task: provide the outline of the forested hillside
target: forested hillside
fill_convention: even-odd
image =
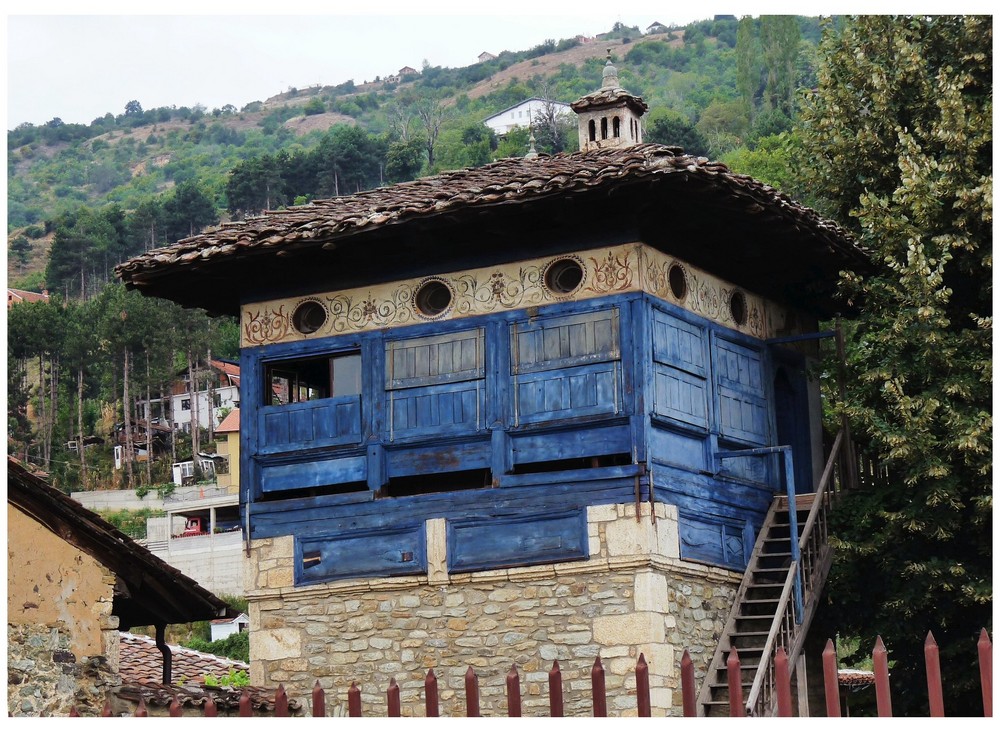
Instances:
[[[217,223],[315,199],[346,194],[449,169],[474,166],[528,151],[528,130],[517,130],[498,140],[482,120],[533,95],[568,103],[598,87],[609,48],[624,87],[650,103],[645,138],[719,159],[774,183],[790,185],[781,133],[787,135],[797,115],[796,90],[815,85],[815,53],[820,34],[819,19],[784,17],[709,20],[651,35],[619,24],[595,38],[552,39],[530,50],[501,52],[496,59],[460,68],[425,67],[400,79],[289,89],[272,97],[209,110],[198,107],[144,109],[139,98],[85,126],[54,119],[42,125],[23,124],[8,132],[8,283],[21,289],[51,292],[54,302],[69,302],[71,309],[32,303],[9,321],[9,433],[20,451],[51,469],[57,483],[70,488],[81,484],[79,458],[59,452],[69,439],[106,430],[108,411],[124,419],[124,387],[131,386],[133,396],[163,387],[164,371],[183,364],[191,347],[179,341],[188,322],[165,303],[156,302],[151,315],[142,299],[110,283],[114,266],[132,255],[176,241]],[[572,151],[578,145],[575,125],[552,118],[532,120],[539,151]],[[222,342],[207,338],[196,350],[235,357],[234,324],[216,320],[213,331],[224,335]],[[91,471],[87,487],[105,487],[107,472]],[[72,335],[77,329],[92,336],[82,352]],[[148,377],[137,358],[153,354]],[[53,327],[38,331],[38,318],[49,318]],[[133,356],[126,380],[126,356]]]

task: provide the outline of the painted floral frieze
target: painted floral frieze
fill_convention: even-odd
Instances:
[[[769,310],[775,305],[649,247],[639,244],[628,244],[608,248],[398,282],[244,306],[242,313],[242,345],[246,347],[300,340],[479,315],[641,290],[716,322],[762,339],[769,335]],[[568,291],[553,291],[545,275],[554,262],[574,261],[579,267],[580,283]],[[321,304],[326,316],[318,328],[305,334],[295,326],[295,311],[306,301]],[[417,300],[423,287],[432,280],[441,290],[448,304],[433,315],[423,311]],[[734,320],[732,302],[734,295],[743,299],[742,322]],[[682,268],[673,274],[675,289],[682,280],[682,298],[671,285],[671,267]]]

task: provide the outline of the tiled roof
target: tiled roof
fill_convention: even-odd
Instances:
[[[239,385],[240,379],[240,368],[238,364],[236,364],[220,360],[213,359],[209,361],[210,366],[230,377],[231,381],[236,385]]]
[[[533,160],[508,158],[489,165],[450,172],[346,196],[319,201],[220,226],[165,247],[151,250],[115,267],[116,274],[128,284],[138,284],[150,275],[249,254],[253,251],[274,251],[331,242],[365,230],[396,225],[418,218],[438,216],[452,210],[496,205],[604,187],[616,187],[628,182],[675,176],[698,180],[742,201],[742,205],[774,209],[796,220],[798,224],[836,240],[841,250],[851,248],[851,237],[839,225],[802,206],[775,189],[748,176],[732,173],[724,164],[685,154],[680,148],[645,143],[634,147],[538,157]]]
[[[8,299],[12,296],[22,302],[26,302],[49,301],[49,295],[45,293],[40,293],[12,288],[8,288]]]
[[[873,671],[849,669],[838,669],[838,680],[839,686],[847,688],[862,688],[874,684],[875,680],[875,675]]]
[[[637,113],[641,115],[648,111],[648,105],[641,97],[634,95],[619,87],[603,88],[586,95],[575,101],[570,105],[573,110],[578,113],[586,110],[606,107],[623,101]]]
[[[163,656],[151,637],[121,632],[120,637],[120,671],[123,684],[151,682],[158,683],[162,678]],[[171,651],[172,680],[177,684],[203,683],[206,674],[218,677],[226,675],[233,669],[249,671],[249,665],[241,661],[221,657],[178,646],[167,644]]]
[[[488,165],[444,173],[386,187],[315,202],[220,225],[166,247],[151,250],[115,267],[116,274],[127,286],[192,307],[202,307],[214,313],[237,313],[242,295],[285,281],[298,288],[345,278],[378,276],[392,256],[426,264],[452,257],[457,237],[477,237],[481,248],[488,235],[491,247],[531,230],[542,246],[570,233],[565,226],[575,226],[574,234],[633,237],[637,229],[685,250],[673,252],[697,265],[699,256],[736,271],[716,273],[724,277],[750,272],[742,257],[753,257],[754,278],[778,289],[786,282],[797,291],[815,285],[822,290],[818,302],[827,302],[839,270],[864,268],[868,258],[843,228],[764,183],[729,170],[724,164],[684,153],[680,148],[644,143],[630,147],[523,158],[507,158]],[[773,261],[785,261],[776,278]]]
[[[240,428],[240,409],[233,409],[222,421],[215,430],[216,433],[221,433],[238,432]]]
[[[245,691],[248,695],[253,712],[273,712],[275,708],[275,690],[261,687],[248,686],[240,688],[224,688],[200,685],[165,685],[153,682],[125,683],[115,691],[117,697],[137,703],[141,697],[147,707],[168,707],[175,697],[183,708],[195,709],[204,708],[209,698],[214,701],[220,715],[234,716],[239,709],[240,699]],[[293,715],[302,715],[302,706],[298,699],[288,698],[288,710]]]

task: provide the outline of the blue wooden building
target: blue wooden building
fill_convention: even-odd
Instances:
[[[129,286],[194,307],[241,315],[241,504],[248,550],[281,539],[287,543],[283,592],[374,592],[377,579],[394,578],[400,587],[422,587],[437,562],[447,576],[494,577],[490,572],[521,567],[571,567],[595,558],[594,507],[634,505],[633,520],[655,521],[661,505],[676,524],[676,566],[738,584],[777,492],[812,493],[825,465],[818,386],[808,372],[819,321],[837,312],[833,294],[839,270],[863,266],[864,256],[840,227],[758,181],[676,148],[641,142],[644,101],[621,88],[609,60],[601,89],[573,103],[580,120],[580,153],[510,159],[233,222],[129,261],[117,271]],[[786,472],[773,447],[787,445],[795,469]],[[265,552],[256,554],[257,569],[272,567]],[[279,679],[267,665],[257,683]]]

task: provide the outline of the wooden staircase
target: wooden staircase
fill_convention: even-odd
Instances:
[[[794,673],[832,561],[832,552],[828,542],[828,512],[850,468],[848,443],[842,432],[837,436],[815,493],[775,497],[760,531],[730,614],[699,694],[698,709],[700,716],[731,716],[727,662],[733,648],[739,656],[741,694],[745,715],[750,716],[772,716],[776,710],[773,658],[777,648],[784,648],[795,680]]]

